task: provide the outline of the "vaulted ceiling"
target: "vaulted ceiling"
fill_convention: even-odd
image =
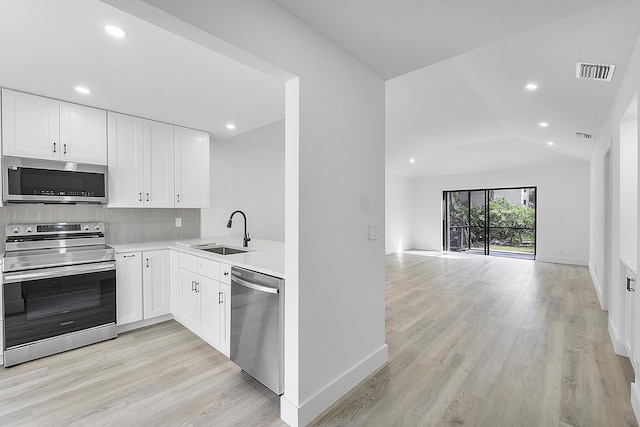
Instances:
[[[640,33],[640,1],[636,0],[487,0],[479,3],[438,0],[272,0],[344,49],[386,80],[387,173],[411,176],[447,174],[513,168],[544,163],[589,160],[594,141],[576,137],[576,131],[598,137]],[[284,117],[284,84],[259,72],[97,0],[0,0],[0,28],[1,86],[206,130],[221,139],[272,123]],[[582,80],[575,77],[576,61],[616,64],[612,82]],[[130,35],[124,40],[111,40],[102,29],[108,22],[124,26]],[[87,85],[94,91],[87,97],[73,92],[74,85]],[[530,81],[538,84],[538,90],[529,93],[523,86]],[[237,130],[229,131],[224,125],[234,122]],[[182,7],[193,7],[199,2],[190,0]]]
[[[516,168],[546,163],[589,160],[594,142],[606,119],[631,53],[640,35],[640,2],[633,0],[610,1],[602,0],[537,1],[491,0],[475,2],[392,0],[274,0],[387,79],[386,90],[386,121],[387,173],[412,176],[437,175]],[[612,82],[576,79],[576,65],[578,61],[617,65]],[[524,86],[531,81],[537,83],[538,89],[529,93]],[[590,141],[576,136],[577,132],[595,135]]]

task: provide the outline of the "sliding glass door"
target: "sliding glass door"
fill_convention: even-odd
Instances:
[[[444,217],[444,249],[450,251],[461,251],[480,254],[535,259],[536,215],[536,187],[520,188],[446,191],[444,195],[446,210]]]

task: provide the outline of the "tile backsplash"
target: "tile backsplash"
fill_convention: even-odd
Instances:
[[[200,209],[168,209],[108,208],[101,205],[82,205],[10,204],[4,207],[0,207],[0,253],[4,253],[6,236],[6,224],[24,223],[90,222],[99,220],[105,223],[105,232],[107,244],[121,244],[142,242],[196,238],[200,236]],[[175,227],[175,218],[182,218],[182,228]]]

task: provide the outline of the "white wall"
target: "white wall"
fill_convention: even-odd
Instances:
[[[385,182],[385,251],[387,254],[409,249],[413,249],[413,210],[412,206],[413,196],[413,179],[410,177],[406,177],[387,174]]]
[[[238,236],[240,244],[244,229],[243,219],[238,215],[234,217],[233,225],[231,229],[225,227],[231,213],[237,209],[241,210],[247,215],[248,231],[252,238],[285,241],[284,229],[285,223],[285,199],[284,195],[285,181],[284,121],[280,121],[225,140],[212,140],[210,151],[210,180],[210,208],[201,210],[201,237],[231,235]]]
[[[591,189],[590,252],[589,265],[592,278],[602,307],[609,309],[609,330],[614,348],[619,354],[624,352],[622,340],[624,311],[623,302],[625,291],[622,284],[625,279],[620,275],[621,221],[621,200],[620,196],[621,184],[621,169],[620,124],[630,104],[640,89],[640,37],[632,54],[625,75],[619,77],[622,81],[606,122],[598,136],[591,161]],[[605,161],[607,152],[611,152],[611,224],[605,229],[606,190],[605,185]],[[610,271],[605,268],[605,251],[609,251],[611,263]],[[610,236],[611,247],[607,248],[605,234]],[[635,244],[639,241],[636,233]],[[636,158],[636,169],[638,163]]]
[[[441,204],[443,191],[450,190],[511,187],[537,187],[537,260],[570,264],[587,265],[588,259],[589,229],[589,164],[585,162],[569,160],[565,163],[522,169],[470,174],[415,178],[414,182],[413,217],[414,247],[418,249],[435,250],[442,250],[442,233]]]
[[[285,393],[281,399],[281,417],[292,426],[305,425],[346,392],[386,362],[384,288],[385,268],[383,239],[368,241],[367,224],[377,224],[380,236],[384,235],[384,82],[362,64],[272,2],[261,0],[192,0],[181,2],[169,0],[104,0],[109,3],[205,44],[223,45],[220,38],[246,52],[237,59],[251,61],[257,57],[297,77],[286,83],[285,166],[285,267],[286,271],[285,300]],[[194,26],[187,28],[165,14],[148,10],[149,3]]]
[[[637,245],[637,228],[638,176],[638,120],[627,120],[620,123],[620,137],[619,141],[620,147],[620,247],[620,258],[629,266],[636,267]],[[638,103],[636,98],[632,102]]]

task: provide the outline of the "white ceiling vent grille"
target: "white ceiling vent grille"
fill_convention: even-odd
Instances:
[[[615,68],[615,65],[598,64],[578,62],[576,65],[576,77],[583,79],[606,81],[611,81],[612,79]]]
[[[576,132],[576,137],[577,137],[589,140],[593,139],[594,135],[581,132]]]

